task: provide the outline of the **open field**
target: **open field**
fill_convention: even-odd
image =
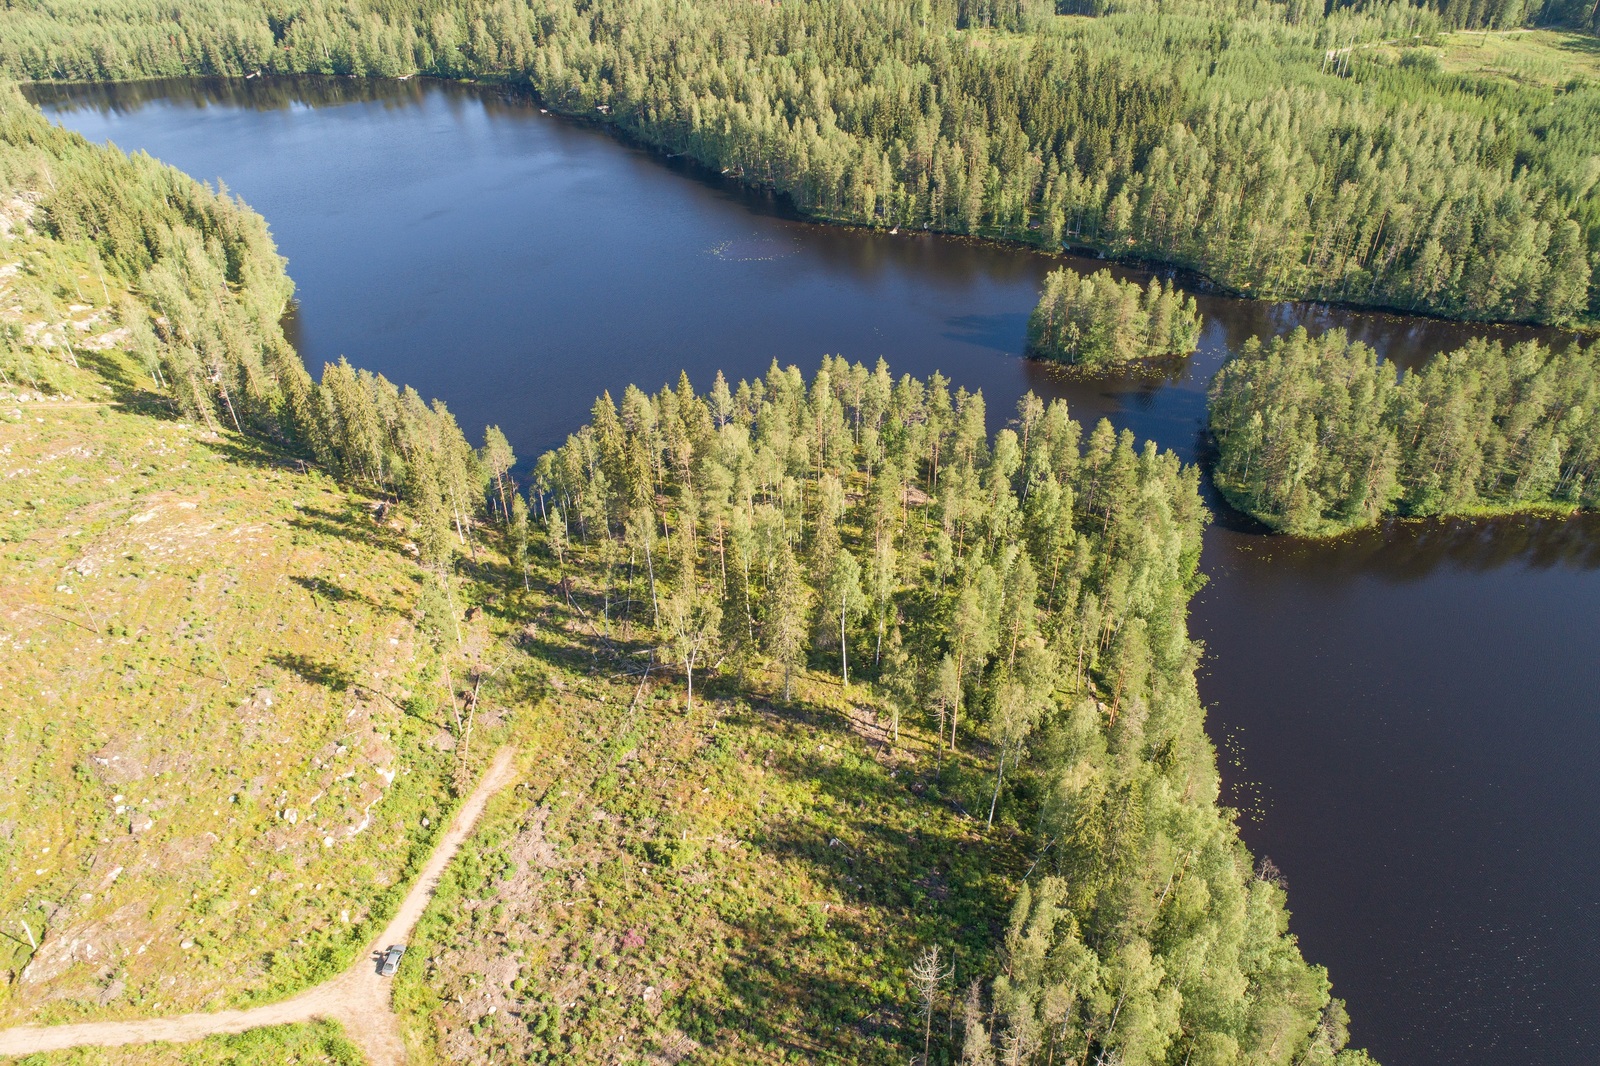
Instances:
[[[1574,82],[1600,83],[1600,41],[1591,36],[1559,30],[1518,29],[1507,31],[1464,31],[1442,34],[1433,43],[1402,51],[1391,48],[1380,49],[1395,55],[1415,51],[1436,57],[1441,70],[1450,73],[1482,77],[1501,78],[1534,87],[1563,88]]]
[[[10,489],[0,587],[0,699],[24,712],[8,720],[3,743],[10,781],[0,798],[0,866],[5,867],[3,968],[13,973],[1,1010],[7,1022],[150,1014],[246,1002],[283,993],[339,969],[393,903],[394,888],[426,850],[450,806],[454,743],[443,721],[401,709],[420,683],[408,608],[416,580],[393,531],[375,522],[365,504],[318,475],[301,475],[239,440],[115,409],[12,399],[0,424],[0,475]]]

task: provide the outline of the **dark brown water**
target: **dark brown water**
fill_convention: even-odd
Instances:
[[[720,368],[733,380],[762,373],[774,358],[810,369],[828,352],[924,375],[935,369],[985,394],[997,425],[1025,390],[1066,398],[1085,423],[1104,416],[1193,459],[1199,443],[1206,382],[1228,352],[1256,333],[1340,327],[1408,366],[1483,332],[1516,339],[1529,331],[1465,326],[1395,315],[1201,296],[1208,323],[1199,353],[1161,373],[1087,382],[1017,357],[1041,277],[1057,260],[1032,251],[920,234],[871,233],[805,224],[779,203],[494,91],[427,82],[250,81],[41,90],[47,111],[92,138],[144,150],[203,179],[221,179],[269,219],[299,288],[296,340],[311,366],[340,356],[447,400],[465,428],[499,423],[526,460],[580,425],[599,390],[671,382],[683,368],[703,388]],[[1246,838],[1287,873],[1301,943],[1351,1005],[1355,1038],[1390,1066],[1600,1062],[1600,520],[1407,523],[1319,545],[1262,536],[1217,503],[1204,562],[1212,580],[1196,601],[1194,631],[1209,647],[1201,685]]]

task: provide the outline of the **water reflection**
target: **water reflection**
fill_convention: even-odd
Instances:
[[[1442,567],[1468,573],[1486,573],[1514,566],[1540,570],[1594,571],[1600,568],[1600,515],[1590,514],[1573,517],[1513,516],[1483,519],[1439,518],[1416,520],[1393,519],[1373,528],[1322,541],[1283,536],[1261,536],[1257,530],[1222,528],[1213,534],[1214,551],[1250,551],[1256,566],[1297,571],[1308,585],[1338,585],[1356,578],[1379,578],[1388,582],[1409,583],[1424,581]]]
[[[281,110],[296,107],[319,107],[374,103],[403,107],[417,103],[425,92],[425,79],[369,79],[329,76],[308,76],[296,78],[248,78],[156,79],[122,83],[77,85],[33,84],[24,87],[25,94],[44,108],[69,111],[84,110],[123,114],[151,105],[217,106],[255,111]],[[493,106],[493,95],[484,94],[485,106]]]

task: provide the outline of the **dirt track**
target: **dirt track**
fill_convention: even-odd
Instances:
[[[379,977],[368,950],[343,973],[288,1000],[250,1009],[190,1014],[136,1021],[81,1023],[46,1027],[24,1026],[0,1030],[0,1056],[18,1056],[85,1045],[107,1046],[153,1042],[189,1042],[214,1034],[232,1034],[259,1027],[326,1019],[340,1021],[350,1039],[361,1047],[372,1066],[403,1066],[405,1055],[396,1018],[391,1009],[389,980]],[[456,816],[387,928],[369,946],[372,952],[406,940],[428,904],[443,871],[473,829],[489,798],[513,779],[515,752],[509,748],[499,751],[480,782]]]

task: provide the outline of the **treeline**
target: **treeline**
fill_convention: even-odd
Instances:
[[[10,85],[0,83],[0,182],[15,195],[37,201],[33,222],[61,248],[94,265],[124,294],[111,311],[155,391],[168,397],[184,416],[215,428],[265,438],[322,463],[331,472],[402,502],[417,523],[419,552],[442,576],[452,545],[472,550],[472,528],[490,478],[514,462],[498,431],[491,431],[482,462],[445,407],[343,362],[326,368],[321,384],[314,382],[280,328],[292,287],[263,219],[248,207],[143,154],[130,156],[51,125]],[[24,337],[6,336],[8,364],[23,354]]]
[[[652,396],[634,388],[596,402],[590,423],[537,462],[532,493],[538,537],[568,574],[582,574],[598,635],[654,645],[679,670],[691,701],[703,673],[763,675],[787,698],[793,673],[804,665],[833,670],[847,685],[868,685],[896,716],[936,734],[940,760],[982,744],[987,814],[1035,830],[1038,863],[1021,890],[993,984],[970,989],[959,1053],[963,1063],[1361,1063],[1366,1056],[1344,1051],[1343,1007],[1330,998],[1325,972],[1304,962],[1287,927],[1283,890],[1266,871],[1257,875],[1231,821],[1217,806],[1218,778],[1193,677],[1198,651],[1185,629],[1205,518],[1195,469],[1102,423],[1086,436],[1063,405],[1025,396],[1008,428],[987,437],[983,396],[927,381],[829,358],[809,382],[791,367],[730,388],[720,375],[706,394],[684,379]]]
[[[1028,354],[1097,369],[1139,360],[1190,354],[1199,342],[1202,321],[1195,299],[1173,285],[1164,286],[1158,277],[1152,277],[1143,291],[1133,282],[1116,280],[1108,269],[1086,277],[1069,268],[1060,268],[1047,275],[1039,302],[1029,318],[1027,337]]]
[[[1508,347],[1480,339],[1399,376],[1369,348],[1334,330],[1313,340],[1303,329],[1264,345],[1254,338],[1220,370],[1211,387],[1210,426],[1219,449],[1213,478],[1228,500],[1274,528],[1291,533],[1325,534],[1373,523],[1387,513],[1415,516],[1553,507],[1600,507],[1600,346],[1553,349],[1529,341]]]
[[[1600,87],[1579,80],[1559,90],[1455,75],[1351,45],[1429,33],[1441,25],[1439,15],[1401,4],[1322,11],[1304,3],[1246,5],[1194,0],[1175,8],[1137,2],[1085,6],[1095,20],[1061,20],[1036,0],[875,0],[862,4],[750,4],[708,0],[427,0],[402,6],[376,0],[290,1],[269,12],[234,0],[188,0],[174,7],[143,0],[21,0],[0,12],[0,62],[23,78],[80,80],[264,71],[527,79],[551,106],[618,124],[650,142],[781,192],[818,217],[876,226],[915,226],[1102,251],[1189,266],[1240,292],[1374,304],[1464,318],[1561,322],[1600,312],[1593,266],[1600,249],[1600,194],[1589,147],[1600,141]],[[1505,6],[1466,9],[1466,23],[1520,18]]]
[[[52,126],[9,84],[0,84],[0,178],[8,189],[35,199],[38,224],[63,247],[78,247],[105,272],[139,292],[147,310],[125,305],[120,317],[154,384],[167,390],[186,414],[240,431],[278,433],[287,389],[292,393],[304,383],[305,371],[277,325],[293,290],[262,219],[245,206],[142,154],[133,156],[91,146],[80,137]]]
[[[1440,26],[1451,29],[1508,29],[1525,25],[1566,26],[1600,33],[1600,10],[1589,0],[1431,0],[1420,0],[1415,6],[1438,17]],[[1343,0],[1337,6],[1358,9],[1365,6],[1363,0]]]

